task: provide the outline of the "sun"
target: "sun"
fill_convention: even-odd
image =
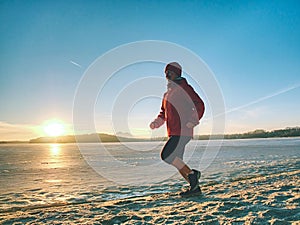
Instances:
[[[47,122],[46,123],[43,128],[44,131],[46,135],[54,137],[57,136],[63,135],[65,132],[65,126],[63,122],[56,120],[52,120]]]

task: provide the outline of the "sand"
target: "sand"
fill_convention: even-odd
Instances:
[[[167,193],[151,194],[108,201],[103,201],[100,199],[85,201],[84,198],[66,202],[58,202],[51,204],[36,204],[31,207],[22,208],[15,207],[1,211],[0,218],[1,224],[42,224],[46,223],[51,224],[300,224],[300,210],[299,205],[300,199],[299,186],[300,170],[271,174],[267,176],[245,177],[234,180],[221,183],[212,183],[202,184],[202,196],[186,198],[182,198],[178,196],[176,191]],[[127,187],[115,187],[116,191],[124,192]],[[153,186],[147,188],[155,193],[155,189],[160,188],[160,186]],[[180,188],[181,183],[172,187],[175,190]]]

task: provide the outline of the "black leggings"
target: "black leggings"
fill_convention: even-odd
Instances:
[[[182,161],[186,144],[191,140],[191,137],[185,136],[170,136],[170,137],[163,148],[161,152],[161,156],[162,160],[169,164],[173,164],[172,163],[176,157],[180,158]]]

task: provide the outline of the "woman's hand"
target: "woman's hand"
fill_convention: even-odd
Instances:
[[[155,123],[153,122],[151,122],[149,126],[150,126],[151,129],[155,129],[156,127]]]

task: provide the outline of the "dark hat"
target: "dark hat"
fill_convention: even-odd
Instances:
[[[168,64],[167,65],[165,68],[165,72],[169,70],[169,71],[173,71],[175,73],[179,76],[181,76],[182,71],[182,67],[176,62],[172,62]]]

